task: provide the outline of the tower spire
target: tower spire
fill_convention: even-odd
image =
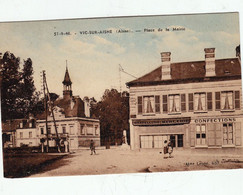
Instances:
[[[63,82],[62,81],[63,85],[63,94],[64,98],[70,98],[72,95],[72,83],[69,75],[67,63],[67,59],[66,62],[66,70]]]

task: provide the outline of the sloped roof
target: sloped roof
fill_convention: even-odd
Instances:
[[[190,62],[187,62],[171,63],[171,79],[167,80],[163,80],[163,78],[161,79],[162,75],[161,68],[162,70],[161,66],[157,68],[151,72],[137,79],[127,83],[127,86],[141,85],[158,84],[158,83],[163,84],[175,83],[180,82],[180,83],[187,82],[203,81],[206,76],[205,61],[194,61]],[[224,79],[231,79],[236,77],[239,78],[241,77],[241,65],[238,58],[231,58],[227,59],[221,59],[215,60],[215,70],[216,76],[211,80],[216,80],[221,78],[224,77]]]

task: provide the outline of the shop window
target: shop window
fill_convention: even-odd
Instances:
[[[167,113],[168,111],[168,102],[167,95],[163,95],[163,113]]]
[[[193,93],[189,93],[188,96],[188,102],[189,106],[188,104],[189,110],[189,111],[193,111],[193,103],[194,105],[193,98]]]
[[[220,96],[220,92],[215,92],[215,110],[220,110],[221,105]]]
[[[179,134],[178,136],[177,134],[177,147],[183,147],[183,134]]]
[[[153,148],[153,136],[142,136],[140,138],[141,140],[140,145],[141,143],[141,148]]]
[[[223,126],[223,145],[232,145],[233,143],[233,124],[231,123],[227,124],[229,123],[224,123]]]
[[[194,111],[199,112],[207,111],[206,110],[206,94],[204,93],[195,93],[194,96]]]
[[[233,92],[231,91],[224,91],[226,92],[221,92],[221,110],[232,110],[233,108]]]
[[[207,95],[207,109],[208,111],[212,111],[212,92],[208,92]]]
[[[240,91],[236,91],[234,92],[235,102],[235,109],[240,109]]]
[[[181,94],[181,110],[182,112],[186,112],[186,95],[185,94]]]
[[[169,112],[172,113],[176,113],[180,112],[180,95],[178,94],[172,94],[174,95],[169,95]]]
[[[204,124],[200,125],[197,125],[196,128],[196,142],[197,146],[207,145],[206,144],[206,125]]]

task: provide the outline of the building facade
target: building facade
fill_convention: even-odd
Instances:
[[[243,131],[242,93],[241,74],[241,65],[239,53],[236,58],[224,59],[215,59],[215,48],[205,48],[205,61],[200,61],[173,63],[171,61],[171,52],[165,52],[161,53],[161,66],[149,73],[127,84],[130,94],[130,129],[131,149],[152,148],[162,148],[165,140],[172,140],[174,147],[195,148],[218,148],[233,147],[235,148],[242,147]]]
[[[89,146],[91,140],[95,141],[95,146],[100,146],[100,124],[98,119],[94,119],[90,117],[90,103],[89,98],[85,97],[83,101],[79,96],[72,96],[72,83],[69,75],[68,68],[66,70],[63,82],[63,98],[58,98],[53,104],[53,111],[56,124],[56,129],[55,127],[53,117],[50,110],[47,119],[47,129],[46,127],[45,112],[37,121],[37,134],[40,139],[44,139],[46,140],[44,144],[47,144],[47,135],[49,139],[49,146],[56,146],[55,140],[58,134],[61,140],[61,143],[68,140],[69,148],[74,149],[81,147],[85,147]]]

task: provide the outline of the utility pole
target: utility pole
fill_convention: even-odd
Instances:
[[[58,152],[61,152],[60,147],[60,140],[59,135],[57,129],[56,122],[53,110],[53,105],[52,105],[49,91],[47,83],[46,78],[45,72],[43,70],[43,84],[44,92],[44,96],[47,97],[46,99],[45,97],[46,101],[45,100],[46,104],[46,109],[48,104],[47,101],[47,99],[48,97],[49,104],[50,108],[52,117],[53,119],[55,129],[56,137],[55,141],[56,141]],[[46,113],[46,128],[48,128],[47,121],[47,119],[48,109],[45,110],[47,110]],[[47,140],[48,138],[48,133],[47,134]],[[47,95],[46,93],[47,91]],[[46,131],[48,132],[48,130]],[[49,145],[49,142],[48,143]]]
[[[46,81],[45,75],[45,71],[43,71],[43,85],[44,99],[45,115],[46,132],[47,143],[46,150],[47,154],[49,151],[49,138],[48,133],[49,135],[48,128],[48,122],[47,120],[48,116],[48,112],[47,99],[46,94],[45,79]]]

